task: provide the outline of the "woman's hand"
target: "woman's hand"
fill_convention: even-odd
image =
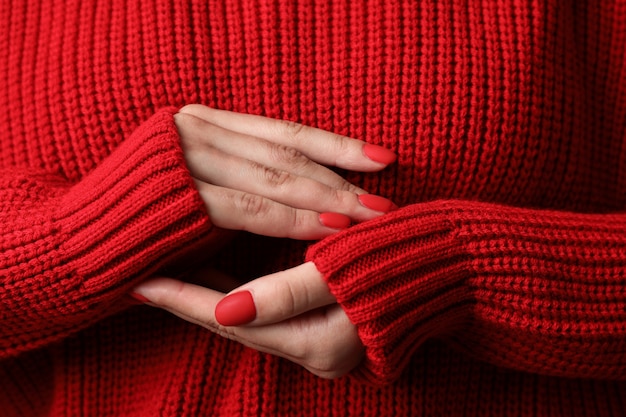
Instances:
[[[224,229],[243,230],[263,235],[301,239],[319,239],[348,226],[351,222],[371,219],[394,208],[393,202],[371,194],[351,184],[323,165],[364,172],[381,170],[395,160],[395,155],[384,148],[295,123],[217,110],[197,105],[182,108],[175,118],[187,164],[214,224]],[[188,279],[201,285],[164,277],[150,279],[132,290],[134,297],[171,312],[190,322],[198,324],[216,333],[258,350],[287,358],[319,376],[329,378],[341,376],[355,367],[363,358],[363,348],[355,328],[335,300],[314,264],[307,263],[294,268],[259,278],[240,287],[224,298],[224,292],[238,285],[234,279],[214,270],[198,271]]]
[[[349,225],[351,221],[361,221],[370,219],[393,208],[393,203],[381,197],[371,195],[348,182],[321,164],[359,171],[378,171],[395,160],[395,155],[390,151],[378,146],[295,123],[213,109],[200,105],[188,105],[175,114],[175,122],[181,137],[181,142],[188,167],[196,182],[200,194],[206,205],[213,224],[224,229],[243,230],[262,235],[300,239],[319,239]]]
[[[355,327],[335,300],[314,264],[309,262],[294,268],[259,278],[238,288],[225,297],[223,293],[204,287],[168,278],[156,278],[143,283],[134,289],[135,297],[148,302],[152,305],[169,311],[190,322],[198,324],[218,334],[260,351],[283,357],[302,366],[314,374],[326,378],[335,378],[347,373],[359,364],[363,357],[364,349],[358,337]],[[204,282],[210,285],[214,282],[224,283],[230,281],[217,271],[205,271]]]

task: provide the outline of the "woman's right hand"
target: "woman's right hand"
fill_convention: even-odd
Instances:
[[[322,238],[348,226],[351,221],[363,221],[373,218],[394,208],[393,203],[385,198],[372,195],[348,182],[323,165],[330,165],[349,170],[369,172],[381,170],[396,159],[391,151],[381,147],[296,123],[214,109],[201,105],[187,105],[175,115],[175,122],[181,137],[181,142],[187,164],[214,225],[225,229],[244,230],[261,235],[309,240]]]

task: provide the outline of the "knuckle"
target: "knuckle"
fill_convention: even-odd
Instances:
[[[290,317],[296,314],[298,304],[297,300],[297,296],[298,292],[293,283],[289,281],[283,281],[279,291],[280,295],[276,298],[281,300],[278,310],[280,317]]]
[[[355,204],[356,200],[353,193],[342,190],[336,189],[332,189],[331,201],[338,207],[345,208],[349,208]]]
[[[305,234],[311,231],[311,221],[307,212],[302,210],[292,208],[288,208],[288,212],[284,213],[283,220],[281,224],[288,228],[287,233],[285,237],[298,240],[302,239]]]
[[[308,222],[309,221],[305,213],[301,211],[296,209],[292,209],[291,214],[289,221],[286,221],[286,224],[290,224],[292,231],[299,231],[307,228]]]
[[[298,167],[303,166],[309,163],[309,160],[306,156],[296,149],[292,147],[280,144],[276,144],[271,147],[270,153],[272,160],[282,165],[286,165],[292,167]]]
[[[282,186],[286,184],[291,181],[292,177],[290,173],[286,171],[271,167],[265,166],[257,165],[257,168],[261,171],[263,179],[271,186],[276,187]]]
[[[239,208],[243,211],[246,216],[259,216],[264,214],[267,210],[267,206],[266,202],[264,198],[255,194],[243,193],[238,198],[237,204]]]
[[[289,139],[293,141],[297,141],[300,139],[301,135],[305,128],[305,126],[299,123],[287,120],[279,120],[279,126],[281,126],[282,131]]]
[[[348,137],[338,134],[333,134],[332,138],[334,139],[331,143],[335,144],[334,145],[335,165],[339,165],[339,160],[345,155],[350,154],[350,140]]]
[[[336,134],[335,133],[334,137],[337,148],[337,151],[342,154],[346,153],[349,151],[350,147],[350,139],[347,137],[342,135]]]

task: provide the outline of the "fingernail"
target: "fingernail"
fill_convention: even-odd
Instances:
[[[358,196],[360,203],[364,206],[370,209],[381,212],[386,213],[390,211],[395,207],[396,207],[394,203],[386,198],[370,194],[363,194]]]
[[[369,144],[365,144],[363,147],[363,153],[370,159],[376,162],[382,163],[387,165],[393,163],[396,159],[395,153],[383,147],[377,145]]]
[[[215,309],[215,315],[216,319],[221,325],[228,326],[237,326],[249,323],[256,318],[256,310],[253,298],[249,291],[241,291],[229,295],[222,299],[217,305]]]
[[[351,221],[349,217],[339,213],[328,212],[319,214],[319,219],[321,224],[327,227],[337,229],[345,229],[350,225]]]
[[[139,302],[143,304],[151,302],[150,301],[150,300],[144,296],[138,293],[134,292],[130,292],[129,295],[131,297]]]

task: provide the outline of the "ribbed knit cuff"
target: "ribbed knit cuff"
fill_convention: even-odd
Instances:
[[[111,289],[128,286],[140,275],[156,269],[178,252],[205,236],[211,226],[206,210],[186,166],[173,116],[174,108],[159,112],[140,127],[93,172],[72,188],[64,198],[57,215],[57,224],[65,238],[59,250],[73,276],[80,280],[81,291],[91,298],[105,297]]]
[[[314,263],[326,279],[330,289],[358,329],[358,333],[366,349],[366,359],[360,371],[375,382],[386,382],[397,378],[415,350],[426,339],[451,331],[455,326],[462,325],[473,302],[465,282],[469,274],[467,257],[459,240],[458,229],[452,220],[455,205],[440,202],[410,206],[357,226],[325,239],[309,248],[306,258]]]
[[[90,173],[75,184],[70,184],[56,176],[39,173],[17,174],[9,172],[2,178],[2,190],[7,199],[1,203],[5,213],[14,211],[25,218],[11,217],[3,229],[2,254],[3,279],[0,291],[0,318],[0,357],[8,357],[57,341],[128,306],[118,301],[141,279],[148,277],[160,268],[169,266],[190,248],[212,239],[211,226],[206,209],[186,165],[172,111],[168,109],[160,112],[144,123]]]
[[[497,366],[529,372],[566,377],[602,378],[623,378],[626,373],[626,283],[626,215],[576,213],[519,208],[469,201],[437,201],[410,206],[347,230],[317,243],[307,252],[307,260],[313,261],[326,278],[330,289],[355,325],[366,349],[366,360],[361,370],[377,382],[385,382],[396,378],[417,348],[429,337],[444,338],[461,350]]]

